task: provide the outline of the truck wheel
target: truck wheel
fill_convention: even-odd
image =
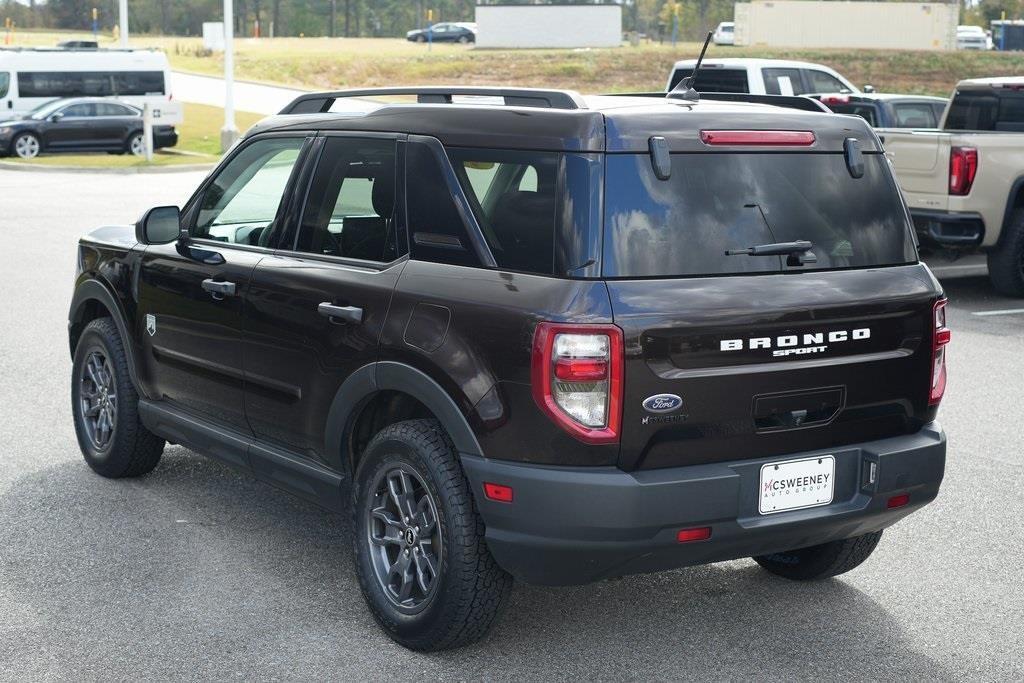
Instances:
[[[86,463],[97,473],[108,478],[136,477],[151,472],[159,462],[165,442],[142,426],[138,413],[138,395],[130,378],[127,359],[118,330],[110,318],[99,318],[86,325],[75,350],[72,374],[72,406],[76,435]]]
[[[1005,295],[1016,297],[1024,297],[1024,208],[1017,208],[1012,213],[999,247],[989,252],[987,257],[990,279],[995,289]]]
[[[392,639],[410,649],[424,651],[447,649],[477,641],[488,632],[512,586],[512,578],[497,565],[484,543],[484,527],[450,439],[436,420],[423,419],[399,422],[382,429],[368,444],[356,473],[353,489],[353,556],[363,595],[374,617]]]
[[[881,538],[882,530],[860,536],[801,549],[754,557],[755,561],[768,571],[784,578],[802,581],[826,579],[849,571],[857,567],[871,555]]]

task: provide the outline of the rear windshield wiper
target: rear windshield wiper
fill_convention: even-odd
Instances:
[[[754,246],[743,249],[726,250],[725,255],[744,255],[759,256],[788,255],[787,265],[796,266],[817,262],[815,254],[811,251],[813,244],[806,240],[798,240],[789,242],[781,242]]]

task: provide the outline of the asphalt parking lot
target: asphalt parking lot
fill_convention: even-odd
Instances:
[[[1024,678],[1024,311],[1024,301],[1000,298],[978,277],[945,281],[951,304],[950,382],[940,416],[950,438],[944,491],[933,505],[886,532],[877,551],[863,566],[842,578],[800,586],[770,576],[748,560],[564,589],[517,586],[503,618],[486,641],[459,651],[421,656],[401,649],[381,634],[363,604],[349,558],[346,521],[179,447],[169,447],[158,470],[140,480],[107,481],[91,473],[79,454],[71,423],[66,322],[77,236],[97,225],[130,222],[148,205],[184,202],[201,174],[122,175],[35,173],[0,170],[0,234],[5,246],[0,275],[0,680],[78,679],[261,678],[375,680],[415,677],[438,679],[788,679],[987,680]]]

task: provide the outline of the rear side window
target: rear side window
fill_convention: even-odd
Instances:
[[[879,124],[877,114],[876,106],[872,104],[858,103],[836,104],[829,103],[828,107],[836,113],[859,116],[863,118],[873,127],[877,127]]]
[[[447,152],[473,208],[489,246],[499,268],[549,275],[554,272],[554,250],[557,207],[557,181],[559,158],[557,153],[461,149],[449,148]]]
[[[161,95],[165,93],[164,73],[159,71],[112,72],[107,71],[65,71],[61,72],[18,72],[19,91],[20,97],[63,97],[86,96],[128,96]]]
[[[902,128],[935,128],[937,124],[933,108],[930,104],[924,103],[906,103],[904,104],[895,104],[894,107],[896,122],[896,126]]]
[[[958,92],[951,103],[944,128],[948,130],[999,131],[1024,132],[1024,92],[1015,89],[1001,88],[975,91],[967,90]]]
[[[737,69],[715,68],[708,66],[703,66],[698,74],[694,87],[698,92],[715,93],[750,93],[746,69]],[[669,90],[675,88],[684,78],[692,73],[692,68],[685,68],[674,71]]]
[[[800,70],[793,68],[789,69],[783,68],[765,68],[763,72],[766,94],[783,95],[789,96],[801,94],[805,91],[803,87]]]
[[[647,154],[608,155],[605,188],[605,228],[603,272],[606,277],[660,277],[778,272],[791,269],[805,271],[905,264],[917,259],[905,211],[882,154],[864,154],[865,174],[860,179],[851,177],[842,154],[746,153],[672,154],[672,173],[668,181],[657,180]],[[790,268],[780,256],[725,255],[725,251],[794,240],[811,240],[817,263]]]
[[[445,178],[445,173],[439,160],[428,146],[420,143],[409,143],[406,161],[406,195],[411,254],[414,259],[439,263],[468,266],[480,266],[465,225]]]

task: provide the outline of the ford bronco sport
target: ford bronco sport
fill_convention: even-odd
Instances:
[[[112,478],[143,475],[158,465],[165,443],[182,444],[330,509],[351,511],[352,557],[369,609],[391,638],[408,647],[427,651],[471,642],[487,632],[515,579],[557,586],[751,556],[769,572],[794,580],[820,579],[849,571],[870,556],[883,530],[935,498],[944,472],[945,436],[934,419],[946,385],[944,292],[916,253],[910,220],[876,137],[862,119],[769,104],[705,98],[588,96],[562,91],[455,88],[403,88],[307,94],[248,132],[184,206],[152,208],[134,227],[104,227],[81,239],[69,324],[75,428],[86,461],[98,474]],[[351,97],[377,98],[369,111],[352,112]]]

